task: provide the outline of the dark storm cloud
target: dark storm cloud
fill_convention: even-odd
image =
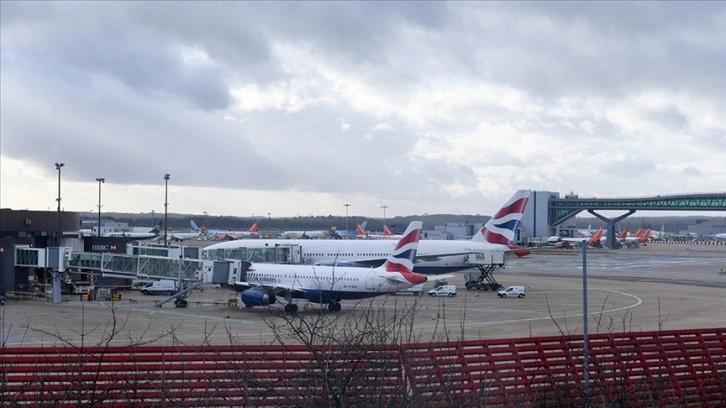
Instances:
[[[89,81],[92,76],[105,75],[115,79],[143,94],[160,93],[162,97],[171,98],[180,97],[186,99],[192,106],[208,110],[226,108],[230,100],[222,71],[216,68],[185,65],[173,39],[158,36],[156,32],[141,25],[131,23],[125,19],[121,4],[93,5],[43,3],[45,9],[36,5],[29,5],[31,10],[36,10],[50,19],[44,24],[36,23],[34,14],[15,4],[8,8],[6,35],[12,36],[12,45],[8,51],[11,55],[21,50],[20,58],[28,58],[47,73],[68,75],[70,80]],[[25,21],[33,30],[22,29]],[[27,48],[20,48],[27,44]]]
[[[638,2],[624,3],[501,2],[503,3],[468,4],[468,12],[458,13],[458,28],[449,32],[451,40],[459,37],[461,41],[448,41],[454,48],[444,50],[446,57],[463,60],[461,64],[452,64],[454,69],[461,68],[484,79],[507,83],[536,94],[555,96],[571,93],[601,92],[615,94],[653,85],[676,89],[694,85],[706,92],[716,94],[710,81],[726,68],[726,60],[717,50],[722,49],[726,43],[722,21],[726,18],[723,5],[714,3],[679,3],[671,10],[671,4]]]
[[[81,181],[102,173],[120,184],[153,184],[160,174],[173,172],[180,184],[214,186],[244,186],[263,189],[279,188],[285,185],[285,177],[265,158],[258,155],[254,146],[246,139],[244,131],[231,122],[221,121],[221,115],[202,111],[191,111],[182,103],[166,103],[140,98],[138,94],[111,82],[96,82],[85,87],[69,88],[56,80],[28,83],[36,78],[10,74],[15,81],[3,79],[3,91],[13,95],[15,103],[2,105],[3,154],[22,158],[42,168],[60,158],[69,165],[65,173],[69,178]],[[55,89],[54,93],[44,93],[42,99],[37,98],[35,86],[45,89]],[[259,171],[270,178],[265,179],[245,176]]]

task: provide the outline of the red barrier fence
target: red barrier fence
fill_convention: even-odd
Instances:
[[[117,407],[246,406],[383,406],[581,406],[584,402],[582,336],[547,337],[397,345],[365,345],[324,347],[223,345],[217,346],[59,347],[19,347],[0,349],[0,402],[4,405]],[[589,398],[592,406],[679,406],[726,407],[726,328],[711,329],[590,335],[589,352]]]

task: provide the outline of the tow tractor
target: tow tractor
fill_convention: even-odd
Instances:
[[[465,287],[470,290],[496,291],[503,287],[494,279],[493,272],[498,268],[504,266],[504,252],[500,251],[489,251],[470,254],[469,256],[468,263],[478,268],[480,272],[478,275],[475,273],[464,273]]]

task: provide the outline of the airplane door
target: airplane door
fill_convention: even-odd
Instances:
[[[376,283],[375,281],[376,275],[375,271],[369,271],[366,277],[366,289],[372,290],[375,289],[375,285]]]

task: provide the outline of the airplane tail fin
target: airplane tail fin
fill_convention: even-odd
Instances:
[[[426,276],[413,272],[414,263],[416,256],[418,245],[422,230],[422,221],[412,221],[409,225],[402,237],[397,243],[385,262],[381,267],[388,273],[398,273],[402,275],[405,280],[413,284],[419,284],[426,281]]]
[[[366,234],[365,227],[361,224],[357,224],[356,227],[356,234],[358,235],[365,236]]]
[[[483,241],[495,244],[499,244],[508,245],[513,242],[516,236],[516,232],[521,222],[526,205],[531,193],[531,190],[518,190],[503,206],[482,228],[479,232],[472,237],[472,241]]]
[[[626,238],[627,236],[628,230],[629,229],[625,228],[616,236],[617,239],[622,240]]]
[[[200,230],[200,229],[194,221],[195,220],[190,220],[191,227],[192,231],[197,232]]]
[[[249,232],[253,232],[251,233],[257,232],[258,228],[258,223],[256,222],[250,227]]]
[[[588,243],[589,245],[594,246],[599,245],[604,231],[603,227],[601,227],[589,238]]]
[[[383,227],[384,232],[384,236],[390,237],[388,236],[393,236],[394,234],[387,225],[384,224]]]
[[[652,229],[649,228],[645,229],[639,238],[639,242],[644,243],[648,241],[650,237],[651,230]]]
[[[148,232],[150,233],[159,234],[161,231],[162,222],[160,221]]]
[[[360,224],[363,230],[364,230],[364,232],[367,227],[367,220],[365,220]]]

